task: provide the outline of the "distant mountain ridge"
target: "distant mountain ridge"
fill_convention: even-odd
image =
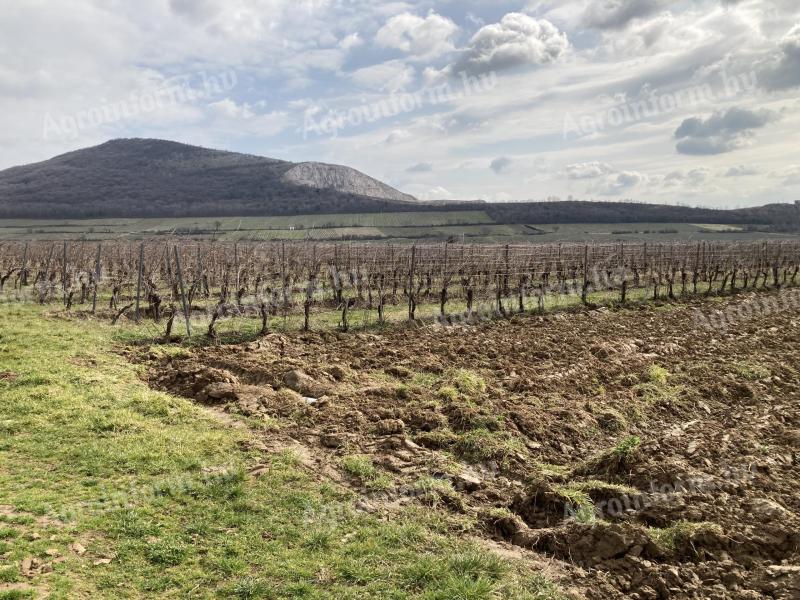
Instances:
[[[581,201],[490,203],[479,201],[452,201],[422,202],[354,169],[343,166],[311,162],[297,163],[245,154],[203,148],[175,142],[153,139],[118,139],[93,147],[68,153],[46,161],[0,171],[0,218],[37,219],[210,217],[433,211],[482,210],[496,223],[509,224],[602,223],[678,223],[756,225],[774,231],[800,231],[800,202],[732,210],[708,209],[626,202],[597,202]]]
[[[320,163],[295,163],[252,155],[208,149],[170,141],[150,139],[118,139],[97,146],[68,153],[43,162],[11,168],[0,172],[0,218],[72,218],[217,216],[263,214],[290,214],[322,212],[366,212],[388,210],[397,205],[416,203],[416,199],[352,168]]]

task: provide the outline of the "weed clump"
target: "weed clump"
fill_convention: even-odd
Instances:
[[[341,458],[341,465],[344,471],[351,476],[359,480],[363,485],[372,490],[380,491],[390,489],[394,482],[390,476],[375,467],[370,457],[365,455],[351,455]]]
[[[342,457],[341,464],[346,473],[363,481],[369,480],[375,476],[377,471],[372,461],[368,456],[362,455],[352,455]]]
[[[695,553],[694,542],[703,536],[718,537],[723,535],[723,530],[719,525],[709,522],[700,522],[694,523],[686,521],[680,521],[666,528],[653,528],[649,529],[650,536],[657,545],[667,552],[692,555]]]
[[[671,375],[665,368],[657,365],[651,365],[647,372],[647,382],[661,386],[666,386]]]
[[[576,468],[572,474],[576,476],[607,475],[618,475],[630,470],[639,459],[639,448],[642,440],[637,436],[630,436],[623,439],[614,446],[587,460]]]
[[[485,380],[477,374],[467,369],[457,369],[451,373],[450,378],[453,386],[461,393],[472,396],[477,394],[481,394],[485,392],[487,388]]]
[[[414,484],[413,489],[416,496],[424,503],[434,507],[445,505],[460,509],[464,508],[460,497],[449,480],[426,476],[421,478]]]
[[[736,374],[748,381],[760,381],[768,378],[771,376],[771,372],[766,368],[760,365],[746,361],[738,361],[733,364],[733,369]]]

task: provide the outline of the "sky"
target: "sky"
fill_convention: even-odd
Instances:
[[[356,0],[4,0],[0,5],[0,168],[43,160],[58,154],[123,137],[159,138],[300,162],[317,161],[349,165],[419,198],[499,201],[559,199],[624,200],[728,208],[800,200],[800,3],[795,0],[454,0],[391,2]]]

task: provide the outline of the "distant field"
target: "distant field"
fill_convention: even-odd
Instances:
[[[743,226],[716,224],[620,223],[604,224],[502,224],[494,222],[485,211],[430,212],[310,215],[282,217],[52,220],[0,220],[0,239],[10,240],[41,239],[95,240],[175,235],[226,240],[318,240],[322,241],[351,240],[408,242],[416,240],[449,240],[485,243],[502,243],[571,241],[648,240],[741,240],[788,237],[781,235],[747,231]]]

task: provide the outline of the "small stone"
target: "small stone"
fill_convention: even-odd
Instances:
[[[629,550],[628,553],[629,556],[638,557],[643,553],[644,547],[641,545],[636,545]]]
[[[774,520],[786,517],[791,513],[788,510],[776,502],[766,498],[759,498],[752,501],[751,506],[751,510],[753,513],[769,520]]]
[[[399,419],[385,419],[380,421],[376,425],[376,431],[381,435],[393,435],[402,433],[405,428],[405,423]]]
[[[413,452],[417,452],[422,450],[422,447],[417,444],[410,439],[406,438],[405,438],[403,442],[404,446]]]
[[[456,489],[461,489],[470,492],[480,489],[482,485],[482,480],[474,474],[467,472],[463,472],[454,477],[454,481]]]
[[[321,443],[324,447],[332,449],[336,449],[340,448],[345,445],[346,441],[346,436],[342,434],[338,433],[325,433],[321,435],[320,440]]]
[[[309,394],[310,390],[314,389],[316,385],[314,379],[302,371],[297,369],[289,371],[283,374],[283,382],[286,387],[302,395]]]
[[[83,545],[78,542],[74,542],[74,543],[70,545],[70,549],[74,552],[80,556],[84,555],[86,553],[86,549]]]
[[[235,399],[237,395],[235,386],[230,383],[218,382],[210,384],[203,389],[201,396],[205,396],[207,399],[216,400],[222,400]]]
[[[29,557],[22,560],[20,567],[21,574],[26,577],[31,577],[33,574],[33,561],[35,560]]]
[[[796,565],[772,565],[767,567],[767,571],[773,576],[781,576],[793,574],[800,574],[800,566]]]

